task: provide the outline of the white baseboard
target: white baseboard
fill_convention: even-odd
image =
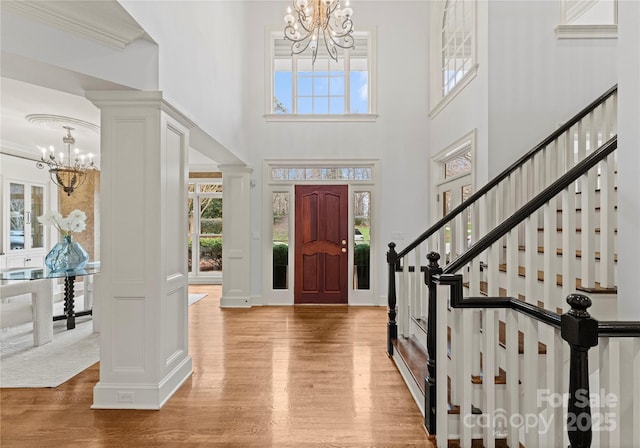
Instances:
[[[252,304],[252,301],[250,297],[221,297],[220,302],[220,308],[251,308]]]
[[[126,409],[149,410],[159,410],[192,374],[192,360],[190,356],[186,356],[175,369],[170,372],[158,383],[107,383],[99,381],[94,388],[94,400],[91,409]],[[128,401],[123,403],[122,394],[128,395]]]

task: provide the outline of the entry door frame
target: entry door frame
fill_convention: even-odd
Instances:
[[[445,179],[444,172],[444,163],[458,155],[471,149],[472,157],[471,166],[470,183],[472,187],[472,192],[476,192],[476,130],[474,129],[469,132],[446,147],[433,156],[431,160],[431,193],[428,204],[431,214],[431,222],[435,224],[441,216],[440,209],[440,204],[438,200],[438,195],[440,192],[441,185],[455,180],[456,178]],[[459,177],[466,177],[470,175],[466,174]]]
[[[459,184],[470,184],[472,193],[476,191],[476,161],[477,157],[476,144],[476,128],[472,130],[455,141],[434,155],[431,160],[431,193],[429,197],[429,202],[431,221],[433,223],[437,222],[442,216],[442,206],[444,199],[441,194],[446,185]],[[444,169],[446,162],[470,150],[471,152],[471,172],[463,174],[458,176],[446,178]],[[472,228],[472,240],[477,240],[479,229]],[[451,204],[454,207],[459,204]]]
[[[376,159],[332,159],[324,160],[308,159],[267,159],[263,160],[262,179],[263,192],[262,199],[262,297],[252,297],[252,303],[259,305],[294,305],[293,281],[294,277],[295,229],[295,185],[348,185],[349,198],[348,205],[348,219],[351,224],[354,220],[354,210],[353,198],[356,191],[371,191],[371,214],[370,221],[373,230],[370,241],[371,264],[370,269],[370,290],[353,289],[353,246],[354,248],[353,232],[349,232],[348,290],[348,305],[381,306],[386,304],[386,297],[381,297],[378,292],[379,272],[386,267],[379,264],[385,260],[379,241],[380,225],[380,162]],[[272,198],[273,192],[289,192],[289,251],[288,276],[290,280],[288,289],[276,290],[272,289],[272,277],[273,273],[272,258],[273,223]],[[372,177],[366,180],[299,180],[295,179],[275,180],[271,177],[273,167],[303,168],[324,167],[371,167]],[[256,239],[260,237],[260,233],[252,235]]]

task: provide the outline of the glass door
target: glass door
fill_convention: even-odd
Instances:
[[[196,277],[205,281],[216,281],[221,279],[222,259],[222,179],[199,179],[189,184],[188,191],[188,269],[191,281],[197,282]]]
[[[24,250],[26,245],[25,237],[26,219],[28,216],[25,209],[26,199],[26,189],[24,184],[18,183],[10,183],[9,192],[10,192],[9,205],[9,251]]]
[[[472,193],[471,176],[462,176],[438,185],[438,219],[442,218],[468,198]],[[447,263],[453,259],[457,255],[465,251],[471,245],[471,227],[472,225],[470,213],[464,211],[462,219],[447,223],[444,229],[445,257]],[[462,222],[463,229],[457,229],[456,224]]]

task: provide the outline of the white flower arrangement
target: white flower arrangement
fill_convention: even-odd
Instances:
[[[85,212],[76,209],[71,211],[67,217],[63,217],[58,211],[50,211],[37,218],[39,222],[45,225],[53,225],[63,236],[70,236],[72,232],[81,232],[85,230],[86,226],[86,216]]]

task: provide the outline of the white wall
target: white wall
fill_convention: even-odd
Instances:
[[[476,61],[478,68],[476,77],[447,105],[436,115],[431,117],[429,141],[430,158],[474,129],[477,131],[476,140],[475,166],[476,170],[476,189],[487,182],[488,124],[489,118],[487,112],[489,72],[488,28],[488,2],[476,2]],[[436,2],[428,2],[430,6],[430,23],[434,28],[431,33],[441,33],[435,29],[435,24],[442,24],[441,9],[437,7]],[[439,66],[430,67],[429,77],[438,77],[442,75]],[[431,217],[429,222],[434,222],[435,218]]]
[[[570,118],[617,82],[617,41],[613,39],[557,39],[553,30],[559,24],[558,1],[495,1],[489,2],[489,147],[489,177],[496,175],[523,154],[541,141],[563,122]]]
[[[621,320],[640,320],[640,301],[638,297],[638,280],[640,276],[640,264],[637,259],[640,252],[640,179],[638,175],[640,171],[640,27],[640,1],[622,1],[619,5],[619,104],[618,177],[618,248],[619,252],[618,275],[618,315]]]
[[[63,69],[62,76],[72,73],[82,74],[128,87],[143,90],[158,90],[158,72],[157,45],[145,40],[135,41],[122,50],[113,48],[46,25],[38,21],[28,19],[18,14],[3,10],[1,21],[2,28],[1,38],[3,59],[16,56],[41,65],[37,73],[20,73],[25,81],[53,88],[70,85],[67,80],[48,79],[59,74],[55,69]],[[14,69],[16,60],[10,60],[14,63],[8,70]]]
[[[399,232],[405,234],[405,240],[396,241],[400,249],[425,230],[427,214],[428,161],[427,76],[427,30],[425,26],[427,3],[410,1],[382,2],[359,1],[353,4],[355,29],[366,29],[373,26],[377,27],[377,98],[379,119],[373,123],[265,122],[265,79],[270,78],[265,72],[265,31],[282,29],[286,2],[279,1],[252,2],[247,14],[247,70],[249,74],[244,102],[245,135],[256,187],[252,189],[252,232],[260,235],[262,227],[262,160],[266,158],[329,159],[364,158],[381,160],[381,203],[380,226],[376,231],[380,241],[379,252],[371,256],[381,261],[379,269],[379,291],[384,294],[386,281],[385,255],[392,233]],[[262,242],[254,238],[252,242],[252,262],[253,294],[260,294],[262,287]]]
[[[241,135],[245,130],[242,121],[242,95],[245,84],[245,77],[251,74],[244,69],[245,57],[244,50],[246,33],[244,23],[247,3],[234,1],[168,1],[164,2],[120,1],[122,5],[157,43],[159,48],[159,89],[171,103],[198,124],[202,130],[241,159],[247,160],[247,151],[241,144]]]

